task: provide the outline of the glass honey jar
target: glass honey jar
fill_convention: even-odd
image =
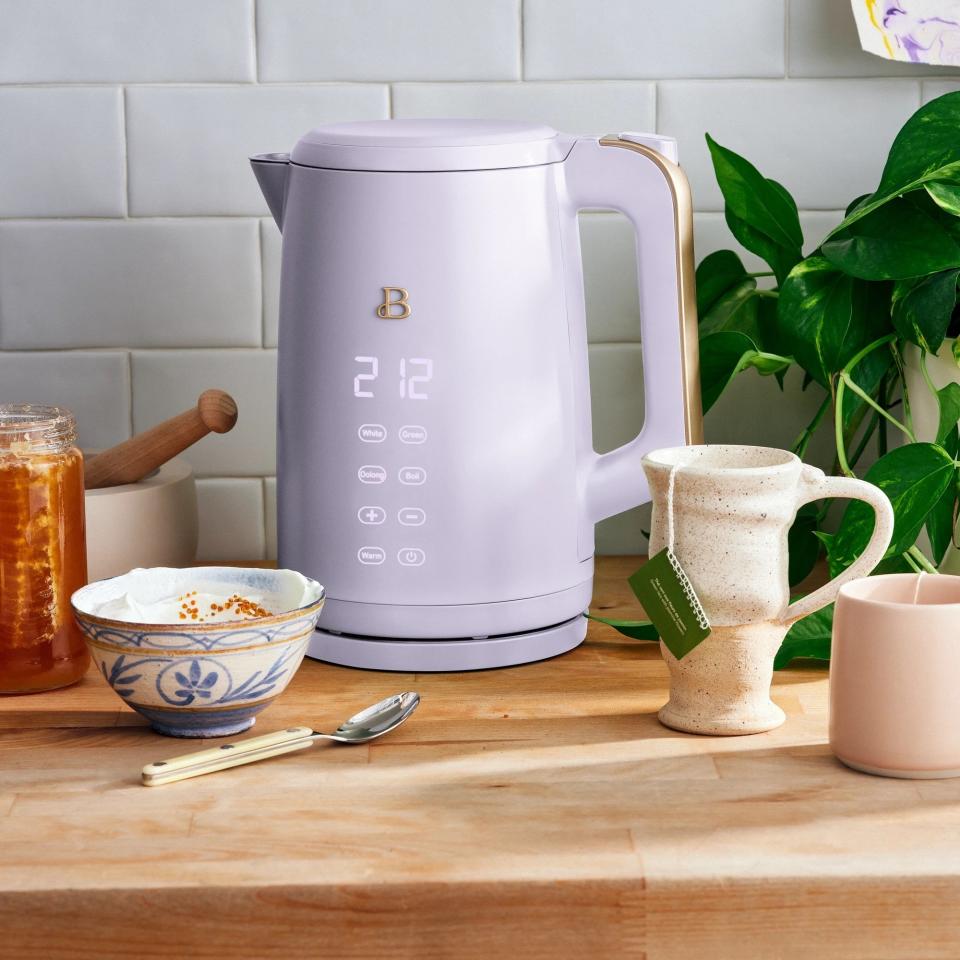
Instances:
[[[70,596],[87,581],[84,524],[84,484],[82,455],[76,445],[76,426],[73,414],[59,407],[33,405],[0,405],[0,693],[24,693],[63,687],[82,678],[89,660],[84,641],[71,613]]]

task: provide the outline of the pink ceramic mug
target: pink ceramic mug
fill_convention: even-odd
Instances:
[[[891,574],[851,581],[840,589],[835,609],[830,670],[830,741],[833,752],[844,764],[867,773],[906,778],[938,778],[960,776],[960,698],[957,687],[960,680],[960,577],[944,575]]]

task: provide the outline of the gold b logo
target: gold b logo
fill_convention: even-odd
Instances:
[[[405,319],[411,315],[411,309],[408,302],[408,290],[398,287],[383,287],[383,302],[377,307],[377,315],[384,319]]]

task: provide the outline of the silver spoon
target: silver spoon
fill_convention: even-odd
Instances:
[[[417,692],[404,692],[385,699],[356,714],[343,723],[331,734],[314,731],[308,727],[296,727],[203,750],[146,765],[142,771],[142,782],[149,786],[161,785],[261,760],[310,747],[320,740],[329,740],[346,744],[364,743],[388,733],[406,720],[418,706],[420,698]]]

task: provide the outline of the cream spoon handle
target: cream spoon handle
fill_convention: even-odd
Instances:
[[[149,786],[157,786],[206,774],[304,749],[314,745],[320,737],[309,727],[292,727],[283,730],[203,750],[148,764],[142,768],[142,782]]]

